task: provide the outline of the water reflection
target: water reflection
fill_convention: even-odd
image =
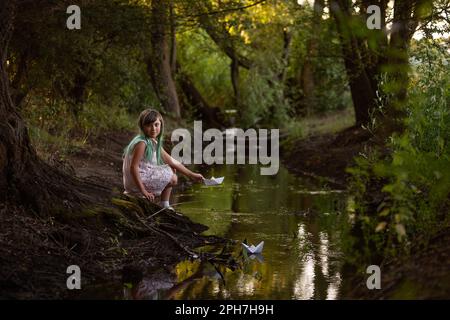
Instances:
[[[315,276],[314,271],[314,256],[308,256],[305,262],[300,265],[301,272],[298,278],[295,282],[294,290],[294,294],[293,298],[298,299],[309,299],[313,298],[314,292],[314,280]]]
[[[208,234],[217,234],[241,241],[245,239],[250,243],[258,243],[264,240],[265,245],[262,257],[247,258],[241,269],[234,271],[224,268],[221,272],[223,279],[212,266],[205,266],[201,276],[181,288],[172,297],[177,299],[338,299],[341,279],[338,240],[339,235],[336,229],[338,213],[344,211],[346,204],[346,197],[338,190],[327,191],[312,183],[294,178],[282,167],[277,176],[260,176],[258,166],[224,166],[215,166],[208,172],[202,172],[206,176],[225,176],[224,185],[213,187],[197,186],[185,193],[178,193],[174,202],[180,202],[179,209],[195,221],[209,226]]]

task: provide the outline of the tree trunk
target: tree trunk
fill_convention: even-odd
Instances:
[[[218,108],[211,107],[201,94],[187,74],[183,72],[178,63],[177,68],[178,79],[181,90],[182,90],[187,101],[195,110],[195,116],[198,117],[204,121],[204,128],[221,128],[224,126],[218,116],[219,112]]]
[[[306,51],[306,55],[304,63],[301,72],[300,77],[300,81],[303,93],[303,98],[304,102],[303,104],[306,108],[306,114],[309,115],[314,104],[315,84],[313,58],[317,56],[318,50],[318,34],[320,34],[321,21],[324,8],[324,0],[315,0],[313,8],[314,8],[312,26],[312,30],[311,35],[307,42]]]
[[[351,3],[347,0],[330,1],[330,10],[335,19],[340,38],[344,61],[348,78],[355,112],[356,125],[366,125],[369,121],[371,112],[376,106],[376,88],[372,87],[372,82],[365,68],[365,62],[360,54],[362,54],[360,46],[356,37],[348,24],[351,14]]]
[[[174,2],[175,1],[171,0],[170,5],[170,57],[171,73],[174,74],[176,73],[177,65],[177,58],[176,60],[177,54],[176,33],[176,24],[174,12]]]
[[[420,21],[431,16],[423,12],[423,5],[432,6],[432,0],[418,0],[414,1],[404,0],[396,0],[394,4],[394,12],[393,25],[388,49],[387,51],[386,60],[389,67],[387,73],[389,99],[387,103],[388,107],[381,127],[378,130],[378,134],[382,137],[386,138],[395,132],[400,133],[404,130],[404,119],[406,116],[405,106],[407,98],[407,90],[409,82],[409,78],[408,73],[410,68],[409,64],[408,47],[416,29]]]
[[[221,22],[217,21],[212,21],[212,18],[205,14],[199,16],[199,22],[201,26],[207,33],[210,37],[223,52],[232,60],[236,60],[237,64],[241,67],[247,69],[251,69],[251,61],[244,56],[238,53],[235,46],[233,37],[228,31],[225,24]],[[195,1],[194,3],[196,7],[199,12],[204,12],[213,11],[211,4],[207,1]]]
[[[15,4],[12,2],[1,2],[0,7],[0,55],[1,59],[0,64],[0,116],[3,120],[0,123],[0,193],[1,201],[12,200],[18,202],[25,198],[31,197],[37,193],[40,188],[38,181],[31,179],[29,173],[39,161],[34,150],[30,145],[29,137],[23,121],[19,114],[16,111],[12,102],[8,85],[9,83],[5,68],[7,52],[6,53],[9,38],[11,34],[12,23]]]
[[[170,31],[167,30],[170,23],[170,13],[166,1],[152,1],[151,9],[152,13],[151,48],[146,54],[146,58],[147,70],[150,76],[153,88],[163,108],[177,118],[180,118],[180,107],[174,80],[172,76],[171,59],[171,51],[169,46],[170,36]]]
[[[379,80],[382,73],[382,66],[387,63],[387,58],[386,53],[388,49],[388,42],[386,26],[386,13],[388,2],[390,0],[363,0],[360,6],[360,10],[364,15],[364,20],[366,21],[368,17],[367,10],[368,6],[373,5],[377,5],[380,7],[381,19],[381,30],[371,30],[368,37],[370,42],[375,43],[375,47],[367,45],[367,41],[362,41],[358,44],[362,51],[362,56],[367,57],[365,66],[366,72],[373,88],[381,93],[383,88],[379,88]]]
[[[66,175],[45,163],[38,158],[35,150],[31,145],[29,137],[24,121],[16,109],[11,98],[9,87],[9,82],[6,70],[6,61],[8,46],[16,10],[16,1],[11,0],[7,1],[0,1],[0,119],[0,128],[0,200],[27,206],[39,213],[50,213],[57,209],[69,211],[78,209],[83,202],[87,201],[89,197],[80,193],[79,189],[82,184],[76,179]]]
[[[283,30],[283,49],[281,58],[282,66],[280,71],[278,75],[278,80],[283,83],[286,81],[286,75],[289,63],[290,53],[290,49],[292,37],[292,33],[287,30]]]
[[[26,50],[20,54],[18,60],[16,64],[15,73],[10,86],[12,92],[11,93],[12,100],[15,106],[20,109],[21,104],[27,95],[29,90],[27,87],[27,89],[23,88],[23,82],[27,75],[27,68],[29,55],[27,50]]]
[[[370,114],[376,106],[376,97],[375,88],[372,87],[372,83],[366,71],[361,57],[358,53],[358,47],[354,38],[352,43],[348,43],[343,46],[344,60],[348,77],[355,114],[356,125],[366,125],[370,119]]]
[[[236,107],[240,110],[241,102],[241,98],[239,82],[239,66],[238,59],[234,58],[233,58],[230,64],[230,68],[231,80],[234,93],[235,103]]]
[[[83,73],[80,72],[75,75],[74,79],[74,83],[69,93],[70,101],[71,104],[70,109],[76,118],[82,110],[83,105],[86,101],[86,87],[89,80],[87,76]],[[90,73],[85,73],[88,74]]]
[[[315,83],[314,76],[313,66],[311,60],[307,58],[304,62],[301,71],[300,80],[303,96],[301,105],[305,108],[306,112],[306,116],[310,115],[313,108],[314,102]]]
[[[389,67],[388,76],[390,87],[391,98],[389,102],[389,107],[387,111],[385,123],[387,131],[385,135],[394,132],[399,132],[403,131],[403,120],[405,116],[405,103],[407,94],[409,61],[407,49],[412,36],[409,26],[411,22],[411,17],[413,10],[413,5],[410,1],[396,0],[394,4],[394,11],[393,28],[390,39],[388,54],[388,61]]]
[[[11,190],[14,186],[15,172],[24,170],[23,163],[35,159],[35,153],[29,146],[29,140],[22,120],[15,110],[10,94],[8,78],[6,72],[6,65],[7,49],[12,30],[13,16],[15,12],[15,2],[0,2],[0,116],[2,120],[0,124],[0,196],[2,201],[6,201],[12,194]]]

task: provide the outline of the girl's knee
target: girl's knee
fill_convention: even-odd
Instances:
[[[173,186],[177,185],[178,179],[177,175],[175,174],[174,173],[170,181],[170,184]]]

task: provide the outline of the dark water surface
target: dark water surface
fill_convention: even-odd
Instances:
[[[224,184],[218,186],[208,187],[197,184],[174,193],[172,201],[176,208],[194,221],[210,227],[204,234],[217,235],[236,240],[234,252],[240,255],[241,267],[234,270],[195,259],[183,261],[178,264],[170,277],[164,272],[145,279],[134,289],[127,289],[128,284],[114,283],[83,288],[82,298],[95,299],[256,299],[339,299],[341,285],[343,281],[341,271],[343,260],[340,248],[340,237],[341,221],[349,203],[347,194],[340,190],[333,190],[316,182],[294,177],[282,166],[276,176],[262,176],[258,165],[219,165],[209,167],[202,173],[207,178],[225,176]],[[264,240],[263,254],[256,256],[243,255],[241,242],[245,240],[250,244],[257,244]],[[198,251],[207,251],[212,248],[197,248]]]
[[[222,165],[203,173],[206,178],[225,176],[225,182],[219,186],[209,187],[197,185],[175,196],[178,209],[194,221],[207,225],[210,229],[204,233],[218,235],[256,245],[261,241],[265,242],[262,255],[246,258],[242,268],[233,271],[226,268],[221,269],[223,278],[212,265],[202,264],[198,261],[184,261],[177,266],[175,272],[179,283],[193,274],[200,272],[200,276],[180,287],[171,297],[177,299],[338,299],[342,279],[340,271],[342,260],[339,245],[339,234],[338,220],[347,206],[347,195],[339,190],[331,190],[315,183],[294,177],[281,167],[276,176],[262,176],[257,165],[230,166]],[[241,248],[238,243],[236,250]]]

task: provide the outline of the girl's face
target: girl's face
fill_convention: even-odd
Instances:
[[[149,124],[144,126],[144,134],[149,137],[155,140],[160,133],[161,129],[161,123],[160,119],[158,119],[153,122]]]

